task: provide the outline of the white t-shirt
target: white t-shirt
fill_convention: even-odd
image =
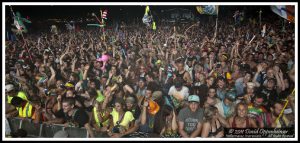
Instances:
[[[174,94],[179,92],[181,94],[179,94],[183,99],[187,99],[189,95],[189,90],[186,86],[182,86],[182,89],[179,91],[176,90],[175,86],[172,86],[169,90],[168,95],[173,96]]]

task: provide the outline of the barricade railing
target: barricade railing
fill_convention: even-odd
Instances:
[[[7,118],[11,131],[12,132],[14,132],[18,130],[18,129],[22,129],[26,131],[28,137],[43,138],[53,138],[54,134],[59,131],[62,130],[67,132],[69,136],[67,137],[72,138],[87,138],[89,135],[87,131],[83,126],[82,128],[76,127],[65,127],[64,125],[60,124],[56,124],[34,123],[32,119],[24,119],[16,117],[14,118]],[[94,129],[94,134],[96,138],[105,138],[106,136],[104,134],[97,132]]]

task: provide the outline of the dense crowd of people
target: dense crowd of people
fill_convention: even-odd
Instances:
[[[280,21],[278,17],[278,21],[264,21],[261,26],[257,23],[248,20],[236,26],[231,19],[218,20],[218,29],[215,32],[215,21],[181,24],[158,23],[155,31],[145,26],[122,23],[118,29],[83,28],[77,32],[58,29],[58,33],[26,33],[23,38],[19,35],[16,41],[5,41],[5,108],[6,118],[20,117],[32,119],[34,123],[55,124],[62,124],[66,126],[83,127],[88,131],[90,137],[95,137],[95,134],[103,134],[103,137],[144,137],[153,136],[171,138],[189,138],[202,137],[219,138],[225,136],[224,128],[293,128],[295,123],[294,95],[295,81],[295,32],[292,24],[286,26],[283,31],[281,25],[275,25]],[[262,36],[261,31],[265,23],[267,28],[266,34]]]

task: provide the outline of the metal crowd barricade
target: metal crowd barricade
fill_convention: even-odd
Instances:
[[[18,130],[18,129],[22,129],[26,131],[28,137],[43,138],[53,138],[54,134],[58,131],[63,130],[65,131],[69,134],[69,138],[87,138],[88,136],[87,130],[83,127],[82,128],[74,127],[64,127],[63,125],[59,124],[54,124],[50,125],[44,124],[35,124],[31,119],[11,118],[7,118],[11,129],[11,132],[14,132]],[[103,137],[98,135],[95,137]]]

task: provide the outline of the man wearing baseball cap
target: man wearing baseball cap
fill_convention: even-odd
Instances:
[[[188,98],[188,107],[186,107],[181,110],[180,111],[178,116],[179,124],[179,132],[182,137],[187,138],[193,138],[199,136],[199,135],[201,131],[203,119],[203,109],[199,107],[200,99],[198,95],[190,95]]]
[[[225,94],[225,98],[220,102],[219,102],[214,106],[217,107],[219,112],[222,117],[227,118],[231,116],[234,112],[236,101],[235,103],[236,99],[236,92],[234,91],[229,91]]]

